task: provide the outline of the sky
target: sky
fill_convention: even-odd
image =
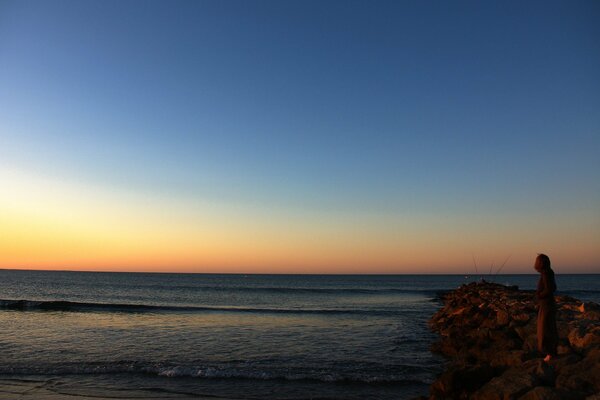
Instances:
[[[474,273],[475,267],[511,273],[531,273],[536,253],[548,253],[557,273],[600,273],[600,29],[600,3],[596,1],[233,1],[10,1],[0,0],[0,268],[234,273]]]

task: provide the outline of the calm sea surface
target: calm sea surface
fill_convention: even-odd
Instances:
[[[429,353],[429,345],[436,337],[427,330],[426,322],[440,305],[435,294],[479,278],[451,275],[349,276],[160,274],[53,272],[0,270],[0,380],[38,380],[56,394],[134,398],[147,397],[162,398],[193,397],[244,399],[401,399],[427,393],[429,385],[441,368],[441,360]],[[560,292],[588,301],[600,302],[600,275],[556,275]],[[492,279],[498,283],[515,284],[524,289],[533,289],[537,281],[536,275],[501,275]]]

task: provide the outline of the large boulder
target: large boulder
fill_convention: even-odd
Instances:
[[[507,325],[510,321],[510,317],[507,311],[502,310],[498,310],[496,316],[496,322],[498,326],[503,326]]]
[[[517,399],[520,400],[577,400],[579,397],[567,391],[546,386],[537,386],[526,393],[522,396]]]
[[[600,347],[596,347],[591,349],[585,358],[578,362],[564,366],[559,372],[556,382],[556,387],[577,392],[592,394],[600,391]]]
[[[600,326],[596,326],[593,322],[589,320],[585,320],[585,321],[573,328],[568,335],[568,339],[571,347],[579,351],[585,351],[586,349],[595,345],[600,345]]]
[[[511,368],[499,377],[494,378],[473,394],[471,398],[473,400],[514,400],[525,394],[535,386],[536,386],[536,378],[532,375],[523,371],[518,368]]]
[[[468,366],[460,365],[448,368],[430,388],[431,393],[433,398],[462,398],[468,396],[468,393],[478,389],[480,387],[494,376],[495,370],[489,365]]]

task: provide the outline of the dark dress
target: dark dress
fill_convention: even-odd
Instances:
[[[556,355],[558,340],[558,334],[556,322],[556,305],[554,297],[554,293],[556,290],[556,285],[554,277],[554,272],[550,269],[542,271],[538,284],[536,292],[539,304],[537,323],[537,338],[538,350],[544,355]]]

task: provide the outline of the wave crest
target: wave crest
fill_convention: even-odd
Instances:
[[[0,310],[27,311],[49,311],[72,312],[130,312],[134,313],[155,312],[188,312],[192,313],[213,312],[246,313],[283,314],[314,314],[333,315],[337,314],[348,315],[356,315],[391,316],[400,314],[398,310],[373,309],[340,309],[330,308],[326,309],[280,308],[242,307],[204,306],[173,306],[138,304],[123,304],[105,303],[58,301],[44,301],[0,299]],[[407,313],[406,309],[402,313]]]
[[[308,367],[282,368],[256,366],[251,363],[238,365],[179,365],[156,363],[157,364],[123,361],[118,362],[76,363],[70,363],[41,366],[20,367],[0,366],[0,375],[78,375],[139,373],[172,378],[183,377],[205,379],[238,379],[261,380],[309,381],[332,382],[387,383],[399,383],[416,382],[429,384],[433,373],[437,371],[434,367],[430,368],[407,365],[381,366],[377,368],[370,366],[355,366],[346,370],[334,370],[326,368],[312,368]]]

